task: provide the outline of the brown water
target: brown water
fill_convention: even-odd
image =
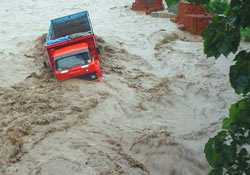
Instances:
[[[231,62],[222,58],[218,61],[207,59],[203,55],[201,38],[184,33],[175,31],[177,27],[167,19],[157,19],[130,11],[131,0],[119,2],[107,1],[55,1],[57,6],[46,1],[29,1],[2,2],[0,23],[5,25],[1,29],[0,39],[4,39],[3,34],[9,36],[6,43],[1,42],[0,63],[1,74],[6,73],[1,77],[0,94],[0,174],[8,175],[17,174],[80,174],[107,175],[114,174],[191,175],[205,174],[210,170],[204,157],[203,150],[206,141],[219,130],[222,119],[227,113],[229,105],[238,98],[233,92],[228,81],[228,70]],[[91,19],[98,37],[98,44],[102,46],[101,64],[104,75],[100,83],[74,79],[58,82],[54,77],[51,71],[42,67],[42,62],[47,60],[44,44],[49,19],[82,10],[80,6],[85,7],[90,11]],[[17,23],[6,21],[6,15],[18,15],[10,18]],[[36,26],[32,25],[34,21],[39,21]],[[43,13],[42,9],[47,9],[48,13]],[[13,72],[19,75],[13,78]],[[103,7],[98,9],[96,3]]]

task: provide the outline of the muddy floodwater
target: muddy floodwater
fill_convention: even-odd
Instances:
[[[204,146],[210,136],[214,136],[220,128],[223,117],[228,115],[228,107],[238,98],[230,87],[228,73],[232,55],[227,59],[222,57],[217,60],[206,57],[203,53],[202,39],[198,36],[193,36],[185,32],[179,31],[177,26],[168,19],[156,18],[139,13],[130,10],[133,0],[90,0],[53,0],[19,0],[13,1],[1,0],[0,5],[0,116],[0,175],[107,175],[202,175],[207,173],[210,169],[203,152]],[[45,38],[51,19],[78,12],[88,9],[98,44],[101,48],[101,66],[104,74],[101,82],[94,82],[77,79],[71,79],[64,81],[57,81],[50,69],[43,67],[43,61],[47,61],[47,56],[44,48]],[[242,43],[243,48],[248,43]]]

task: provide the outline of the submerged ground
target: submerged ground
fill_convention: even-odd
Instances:
[[[130,10],[133,0],[114,1],[82,0],[56,0],[52,2],[48,0],[17,0],[13,2],[2,0],[0,4],[0,74],[0,174],[7,175],[45,174],[58,175],[64,174],[113,175],[123,174],[154,175],[194,175],[205,174],[209,171],[209,167],[204,157],[203,148],[207,140],[219,130],[223,116],[227,115],[228,108],[238,97],[234,95],[228,80],[228,72],[231,61],[221,58],[216,61],[212,58],[208,59],[203,54],[202,39],[198,36],[192,36],[187,33],[178,31],[177,26],[168,19],[153,18]],[[103,77],[100,83],[74,79],[60,82],[56,81],[50,70],[44,68],[42,63],[47,57],[44,47],[46,33],[51,19],[88,9],[98,44],[102,46],[101,62]]]

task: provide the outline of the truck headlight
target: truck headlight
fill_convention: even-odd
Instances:
[[[68,70],[63,70],[65,71],[61,71],[61,75],[62,74],[68,73]]]
[[[81,66],[82,69],[87,68],[90,66],[88,65],[85,65]]]

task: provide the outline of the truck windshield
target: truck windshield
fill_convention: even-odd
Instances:
[[[84,52],[82,53],[73,55],[65,56],[67,57],[58,58],[55,60],[56,64],[56,70],[60,71],[61,70],[70,68],[85,64],[90,63],[91,61],[91,59],[88,52]]]

